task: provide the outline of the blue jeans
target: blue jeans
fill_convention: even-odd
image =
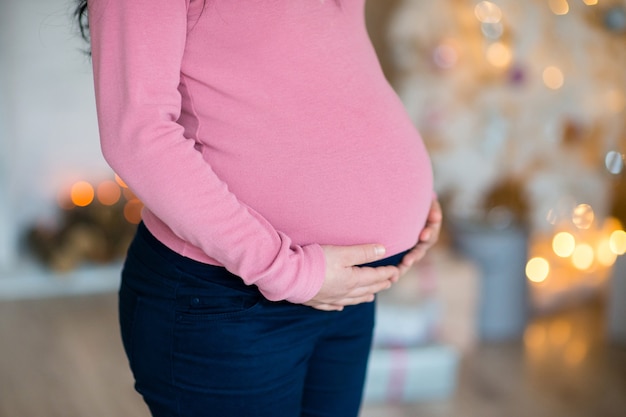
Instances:
[[[171,251],[157,240],[142,224],[129,250],[123,271],[119,297],[119,309],[122,339],[135,380],[135,386],[155,417],[347,417],[358,416],[374,321],[374,302],[347,307],[341,312],[324,312],[306,306],[266,300],[255,286],[246,286],[241,279],[222,268],[197,262]],[[397,263],[400,256],[377,263]]]

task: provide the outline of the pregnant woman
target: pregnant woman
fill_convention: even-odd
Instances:
[[[433,195],[431,165],[420,137],[383,75],[364,25],[364,0],[88,0],[79,1],[77,14],[90,33],[101,144],[105,159],[146,205],[123,269],[119,303],[122,339],[137,386],[153,416],[204,417],[293,417],[304,416],[349,417],[358,415],[373,326],[375,293],[390,287],[437,239],[442,216]]]

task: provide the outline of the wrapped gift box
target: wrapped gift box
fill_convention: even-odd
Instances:
[[[390,289],[378,295],[377,310],[377,324],[375,330],[374,345],[379,347],[398,346],[414,346],[425,343],[442,342],[456,347],[460,352],[469,351],[478,341],[477,322],[477,314],[479,299],[479,272],[475,264],[444,248],[435,248],[428,253],[427,257],[413,267]]]
[[[373,344],[377,347],[387,347],[416,346],[434,342],[438,338],[439,328],[441,321],[441,303],[434,298],[417,301],[414,305],[409,305],[400,303],[396,304],[389,302],[378,302],[377,307],[377,313]]]
[[[433,345],[413,348],[374,349],[369,360],[363,401],[371,403],[391,402],[402,403],[409,403],[446,398],[450,396],[454,391],[456,384],[459,359],[460,355],[454,347],[443,345]]]

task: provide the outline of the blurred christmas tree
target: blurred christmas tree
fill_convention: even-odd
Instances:
[[[382,66],[423,136],[432,157],[437,191],[446,200],[446,217],[504,227],[508,224],[524,224],[531,233],[529,258],[542,258],[529,266],[541,265],[537,270],[527,267],[528,278],[550,296],[593,283],[600,283],[617,257],[626,250],[611,239],[626,223],[626,183],[624,169],[626,140],[626,0],[443,0],[437,1],[395,0],[383,7],[380,0],[377,7],[369,6],[373,30],[381,26],[379,20],[388,15],[384,43],[379,31],[371,30],[374,43],[379,49]],[[372,14],[378,10],[378,20]]]
[[[422,133],[431,153],[436,173],[436,187],[440,193],[451,197],[449,210],[462,217],[479,217],[489,210],[495,193],[503,196],[503,184],[521,184],[518,190],[512,189],[508,200],[496,199],[499,204],[509,204],[512,213],[519,217],[525,211],[534,229],[550,227],[546,220],[547,213],[569,198],[571,208],[582,202],[591,204],[598,215],[605,216],[610,212],[610,177],[603,161],[608,152],[615,151],[623,156],[626,138],[624,118],[626,77],[626,1],[564,0],[496,1],[446,0],[431,2],[403,0],[398,2],[389,19],[388,43],[392,65],[384,64],[390,78]]]

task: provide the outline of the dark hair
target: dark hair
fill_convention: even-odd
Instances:
[[[89,37],[88,7],[88,0],[77,0],[76,6],[73,13],[73,16],[78,26],[79,31],[81,36],[85,41],[89,42],[90,38]],[[206,0],[203,0],[204,5],[206,5]]]
[[[89,26],[87,14],[88,12],[88,5],[87,0],[78,0],[73,15],[78,25],[81,37],[87,41],[89,41]]]

